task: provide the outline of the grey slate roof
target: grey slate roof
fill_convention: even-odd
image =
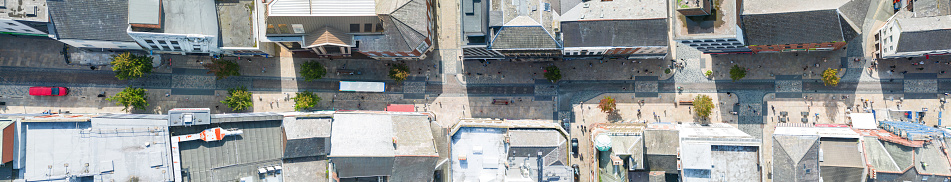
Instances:
[[[920,51],[943,50],[951,49],[951,29],[935,29],[937,30],[906,32],[901,32],[896,50],[898,52],[915,52]]]
[[[49,0],[47,2],[53,24],[54,24],[59,39],[73,39],[132,42],[133,40],[126,31],[128,24],[128,1],[124,0]]]
[[[604,46],[619,47],[648,46],[668,46],[668,25],[666,19],[646,19],[644,20],[612,20],[590,21],[562,21],[561,25],[565,47],[600,47]]]
[[[900,172],[904,168],[900,168],[892,159],[884,147],[884,144],[875,137],[865,137],[865,153],[868,157],[868,163],[872,165],[876,170],[881,171]]]
[[[491,49],[558,49],[560,46],[548,32],[541,26],[514,26],[508,27],[509,26],[501,28],[491,41]]]
[[[842,20],[834,8],[833,10],[822,10],[797,12],[766,14],[742,15],[741,17],[748,45],[776,45],[806,43],[818,43],[838,41],[849,41],[847,35],[843,35],[847,30],[842,27],[852,27]]]
[[[773,135],[773,157],[772,164],[773,180],[778,181],[819,181],[819,166],[818,162],[819,144],[819,136],[801,136],[779,135]]]
[[[427,40],[429,20],[427,18],[428,9],[424,0],[410,0],[406,3],[388,15],[380,15],[380,19],[383,20],[384,30],[382,37],[378,35],[364,36],[354,36],[354,40],[359,40],[362,42],[360,46],[360,51],[390,51],[411,52]]]
[[[281,127],[281,120],[262,121],[228,122],[214,124],[183,127],[170,127],[170,133],[174,136],[198,133],[205,129],[217,127],[226,128],[235,128],[243,131],[242,135],[225,137],[223,140],[214,142],[190,141],[179,143],[183,173],[187,174],[182,177],[192,182],[231,181],[237,181],[242,177],[258,175],[257,168],[281,165],[282,151],[281,141],[282,136]]]

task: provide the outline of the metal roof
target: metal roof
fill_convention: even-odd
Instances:
[[[269,16],[376,16],[376,2],[373,0],[348,0],[344,1],[336,0],[274,0],[269,3],[268,12]]]
[[[27,181],[70,181],[69,176],[77,176],[90,175],[102,181],[129,181],[134,177],[141,181],[174,181],[173,177],[170,172],[171,168],[169,137],[168,131],[163,127],[93,128],[91,122],[23,122],[25,145],[25,167],[21,169],[23,173],[21,177]]]
[[[254,176],[255,181],[260,181],[258,177],[258,168],[280,166],[283,152],[282,141],[281,120],[265,120],[261,121],[227,122],[207,125],[196,125],[185,127],[169,127],[173,136],[184,135],[198,133],[206,129],[217,127],[242,130],[243,134],[233,137],[227,137],[220,141],[208,142],[198,140],[179,143],[181,158],[181,164],[184,178],[192,182],[213,181],[236,181],[244,177]]]

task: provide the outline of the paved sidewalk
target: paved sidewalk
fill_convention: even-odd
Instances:
[[[664,71],[671,62],[662,60],[628,60],[622,59],[612,60],[607,59],[603,60],[577,60],[546,62],[526,62],[492,61],[485,62],[479,61],[464,61],[464,71],[463,75],[467,84],[528,84],[535,83],[535,80],[544,80],[544,68],[553,65],[558,67],[561,71],[563,80],[632,80],[637,76],[655,76],[662,80],[667,79],[674,75],[677,70],[671,70],[671,74],[665,74]]]
[[[737,54],[711,55],[713,64],[712,70],[714,79],[719,80],[730,80],[730,76],[729,72],[733,65],[737,65],[748,69],[745,79],[775,79],[775,75],[802,75],[802,79],[820,79],[822,71],[828,68],[837,69],[847,66],[842,64],[846,53],[846,49],[841,49],[834,51],[804,52],[794,53],[789,52],[785,53],[765,53],[749,55],[750,54]]]

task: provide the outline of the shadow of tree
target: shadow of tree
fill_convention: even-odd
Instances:
[[[615,111],[608,112],[607,115],[607,120],[611,122],[617,122],[622,120],[622,118],[618,110],[613,110]]]

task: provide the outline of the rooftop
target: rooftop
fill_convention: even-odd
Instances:
[[[685,142],[694,141],[705,143],[716,142],[737,144],[738,145],[753,145],[758,146],[761,140],[753,137],[736,128],[735,128],[728,124],[722,123],[715,123],[708,125],[703,125],[695,123],[685,123],[680,126],[680,130],[679,134],[681,139]]]
[[[869,165],[879,171],[896,172],[900,172],[905,166],[899,167],[891,157],[888,152],[885,148],[883,142],[879,141],[877,137],[868,137],[868,136],[864,138],[865,145],[864,146],[865,155],[869,157],[867,160]]]
[[[700,144],[684,144],[682,152],[681,159],[683,166],[683,177],[684,181],[706,181],[710,180],[733,181],[761,181],[762,175],[758,172],[759,160],[759,151],[758,147],[752,146],[735,146]]]
[[[461,24],[464,35],[484,35],[488,34],[488,10],[487,12],[488,6],[490,0],[462,0],[462,11],[463,11]],[[465,38],[463,41],[467,41]]]
[[[47,10],[47,0],[4,0],[4,4],[0,4],[0,14],[0,19],[24,20],[28,21],[41,22],[49,22]]]
[[[163,15],[162,17],[161,30],[150,32],[175,34],[185,34],[218,35],[218,24],[216,6],[215,0],[162,0],[161,4]],[[130,19],[145,15],[140,15],[134,12]],[[147,0],[136,0],[139,1],[149,1]]]
[[[667,19],[667,0],[614,0],[612,1],[588,1],[576,5],[568,11],[563,13],[560,17],[560,21],[575,21],[598,20],[627,20],[650,19]]]
[[[23,122],[25,144],[25,164],[23,178],[27,181],[71,181],[67,176],[90,175],[105,181],[128,181],[134,178],[143,181],[174,181],[173,176],[169,173],[171,166],[170,158],[169,133],[164,127],[149,127],[93,128],[91,122]]]
[[[564,44],[565,47],[600,47],[604,46],[619,47],[644,46],[667,46],[668,28],[667,19],[650,19],[648,20],[613,20],[591,21],[565,21],[561,22]]]
[[[744,14],[742,20],[746,38],[749,45],[776,45],[802,43],[820,43],[842,41],[849,41],[856,36],[857,32],[853,28],[844,18],[840,17],[835,9],[828,10],[803,11],[771,14]]]
[[[223,47],[252,47],[256,46],[253,33],[252,14],[257,14],[253,7],[255,5],[253,0],[235,0],[231,1],[215,1],[215,4],[217,12],[218,27],[220,28],[219,45]]]
[[[826,138],[859,138],[862,137],[851,128],[845,127],[776,127],[773,135],[815,135]]]
[[[55,27],[58,39],[73,39],[92,40],[133,42],[133,40],[126,31],[128,27],[128,1],[124,0],[51,0],[47,2],[49,9],[52,22]]]
[[[377,13],[375,0],[350,0],[346,1],[332,0],[275,0],[270,2],[268,14],[271,16],[376,16]]]
[[[329,153],[329,141],[331,126],[331,118],[305,118],[285,117],[282,126],[286,141],[284,151],[284,158],[307,157],[325,155]]]
[[[851,1],[863,1],[861,0],[810,0],[788,1],[760,0],[744,0],[743,2],[742,15],[759,14],[781,13],[798,12],[837,9],[842,6]]]
[[[451,139],[452,153],[450,156],[453,174],[451,174],[453,181],[481,180],[486,181],[500,181],[505,179],[505,168],[501,162],[507,157],[508,151],[504,144],[504,137],[507,129],[497,128],[460,128],[457,132]]]
[[[934,174],[946,176],[951,175],[951,163],[949,163],[948,155],[944,152],[943,153],[940,145],[943,145],[936,140],[934,140],[921,147],[916,149],[915,162],[913,164],[919,173],[930,174]]]
[[[330,181],[327,176],[328,160],[324,157],[303,157],[305,158],[286,159],[282,165],[283,169],[282,173],[285,181],[292,182],[301,182],[305,181],[312,182],[326,182]]]
[[[914,52],[921,51],[944,50],[951,49],[951,44],[946,43],[951,41],[951,22],[951,15],[946,16],[942,16],[915,18],[895,18],[901,29],[901,33],[898,37],[898,44],[895,51],[898,52]]]
[[[554,182],[558,181],[565,182],[570,181],[571,175],[570,169],[567,165],[567,140],[559,131],[551,129],[472,127],[458,127],[451,139],[452,153],[450,157],[453,170],[452,181],[470,181],[474,180],[489,181],[542,181],[541,179]],[[507,146],[506,138],[511,139]],[[506,163],[512,167],[505,167]]]
[[[674,19],[674,36],[678,39],[685,39],[711,37],[727,36],[736,37],[736,28],[738,27],[737,6],[736,0],[719,0],[714,1],[713,8],[711,15],[703,16],[694,16],[688,17],[678,13],[675,14],[676,18]]]
[[[333,161],[338,177],[343,178],[378,176],[389,176],[392,181],[419,181],[425,179],[431,179],[438,157],[428,116],[419,114],[399,112],[377,113],[369,113],[353,112],[351,113],[336,113],[332,122],[331,137],[331,152],[329,156]]]
[[[547,0],[515,0],[511,1],[491,1],[489,23],[490,26],[504,26],[490,38],[491,48],[496,49],[556,49],[560,46],[554,38],[554,31],[558,25],[552,12],[551,3]]]
[[[917,0],[910,3],[913,8],[916,17],[925,17],[940,16],[951,15],[951,0]]]
[[[178,126],[169,127],[173,136],[185,135],[199,133],[206,129],[218,127],[229,129],[234,128],[244,132],[240,135],[226,137],[219,141],[206,142],[201,140],[181,142],[179,144],[181,159],[181,165],[184,179],[195,182],[212,181],[236,181],[245,177],[254,177],[255,181],[261,181],[258,177],[258,168],[280,166],[283,153],[282,141],[281,120],[234,121],[217,123],[213,118],[213,123],[208,125]],[[238,118],[232,118],[216,114],[212,116],[220,120],[237,120],[243,118],[252,118],[255,116],[245,116]]]
[[[865,169],[865,161],[860,144],[857,139],[829,139],[823,138],[820,143],[821,154],[819,164],[822,171],[821,176],[824,181],[849,181],[860,182],[863,177],[863,173]]]
[[[772,167],[773,175],[773,180],[780,181],[819,181],[819,136],[811,135],[773,135]]]

